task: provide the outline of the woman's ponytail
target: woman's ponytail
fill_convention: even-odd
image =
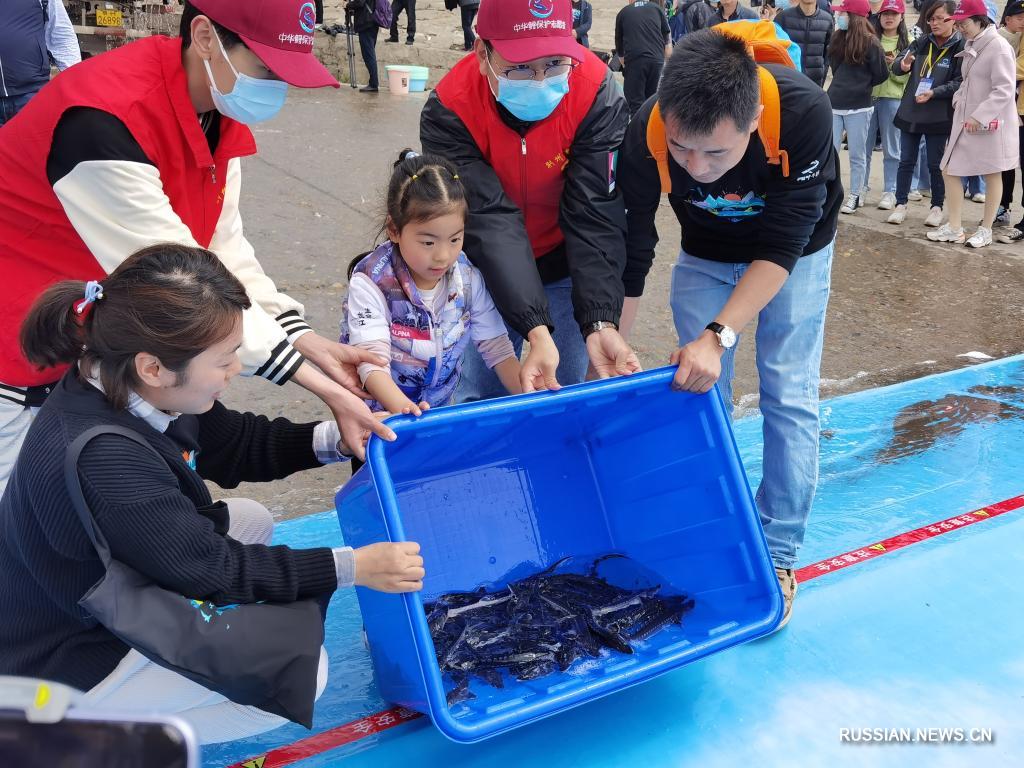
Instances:
[[[80,314],[75,309],[85,298],[86,285],[84,281],[69,280],[50,286],[32,306],[21,328],[20,342],[23,353],[29,361],[40,368],[46,368],[74,362],[82,356],[87,325],[92,319],[91,307]]]

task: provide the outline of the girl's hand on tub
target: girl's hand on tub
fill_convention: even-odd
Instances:
[[[422,583],[425,573],[419,545],[414,542],[402,542],[398,543],[376,543],[355,549],[355,583],[378,591],[390,593],[402,593],[422,590]]]

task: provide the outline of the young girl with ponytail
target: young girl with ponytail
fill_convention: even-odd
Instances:
[[[373,251],[357,257],[350,267],[350,283],[341,323],[341,340],[390,361],[388,368],[365,363],[358,368],[365,389],[372,395],[371,410],[420,415],[426,409],[450,404],[459,380],[463,353],[471,341],[511,395],[521,392],[518,363],[507,329],[485,286],[479,270],[471,266],[461,248],[468,210],[464,189],[454,166],[444,159],[404,150],[397,161],[388,188],[386,201],[387,217],[382,231],[389,239]]]

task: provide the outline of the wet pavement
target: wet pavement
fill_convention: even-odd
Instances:
[[[822,368],[822,398],[970,365],[984,356],[999,358],[1024,350],[1024,246],[997,245],[974,252],[962,247],[932,244],[924,238],[926,203],[918,203],[901,228],[883,223],[887,212],[866,208],[841,220],[833,271],[833,285]],[[418,113],[427,95],[363,95],[344,87],[341,91],[292,92],[281,116],[255,131],[261,154],[243,162],[242,212],[247,233],[266,272],[288,293],[305,304],[308,322],[321,334],[336,339],[348,263],[356,254],[370,249],[383,220],[383,192],[394,160],[402,146],[418,146]],[[669,276],[678,245],[678,225],[666,203],[658,218],[662,237],[632,340],[645,367],[664,365],[677,342],[668,305]],[[281,519],[332,508],[334,491],[349,477],[349,468],[333,466],[304,473],[288,480],[258,485],[247,484],[220,496],[245,495],[263,502]],[[330,415],[318,400],[295,385],[277,387],[263,381],[238,379],[224,398],[228,406],[299,421],[326,419]],[[741,414],[756,406],[757,381],[751,337],[740,342],[735,391]],[[965,201],[965,224],[971,225],[981,216],[981,205]],[[881,189],[881,155],[874,154],[872,188]]]

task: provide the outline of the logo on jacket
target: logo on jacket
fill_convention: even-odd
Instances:
[[[306,2],[300,7],[299,16],[299,23],[302,30],[309,34],[313,33],[315,29],[315,8],[314,4],[310,2]]]
[[[551,16],[554,11],[554,7],[553,0],[529,0],[529,9],[532,15],[539,19],[546,19]]]

